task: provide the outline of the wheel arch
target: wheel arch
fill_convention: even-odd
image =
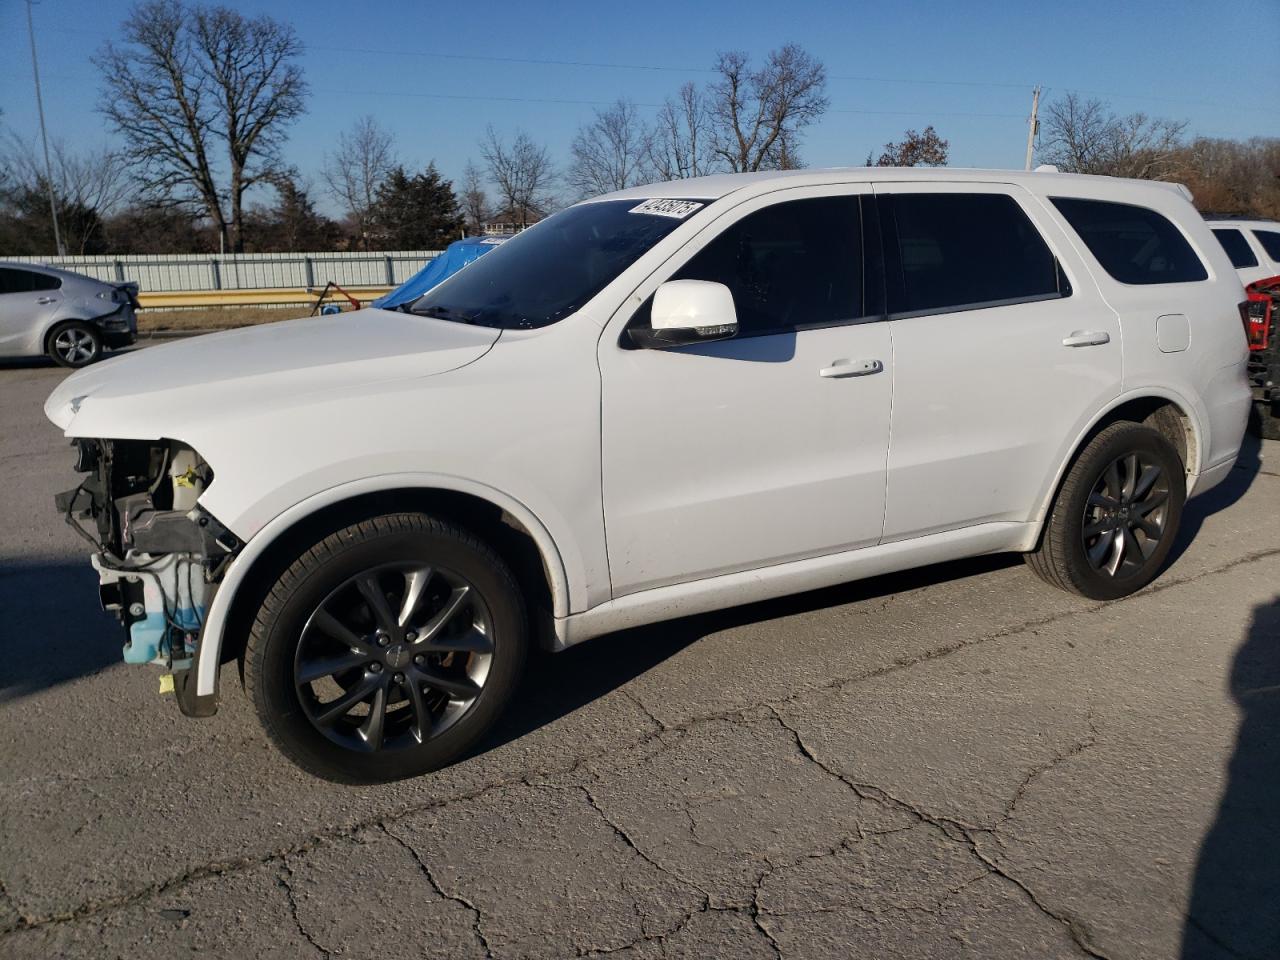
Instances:
[[[1145,388],[1120,395],[1093,416],[1079,432],[1059,464],[1043,495],[1036,515],[1037,531],[1047,515],[1069,469],[1086,445],[1102,430],[1114,423],[1124,421],[1142,423],[1152,427],[1169,439],[1177,451],[1189,476],[1198,473],[1203,449],[1203,427],[1191,404],[1174,392],[1161,388]]]
[[[300,544],[316,541],[350,523],[383,513],[408,510],[429,513],[467,528],[485,540],[508,562],[525,594],[531,616],[566,616],[570,608],[568,579],[561,552],[545,525],[524,505],[497,490],[463,481],[434,478],[414,482],[404,477],[388,477],[378,481],[349,483],[314,495],[272,519],[248,541],[225,574],[206,616],[196,667],[196,696],[203,697],[216,693],[219,666],[238,656],[260,601],[274,581],[274,575],[292,560]]]
[[[40,334],[39,346],[42,352],[48,352],[51,348],[52,337],[58,328],[68,323],[81,323],[93,327],[97,326],[91,320],[85,319],[78,315],[65,315],[56,317],[46,322]]]

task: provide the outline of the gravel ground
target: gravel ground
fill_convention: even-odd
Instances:
[[[1042,585],[1013,557],[960,562],[610,636],[535,663],[511,714],[474,755],[437,775],[381,788],[339,787],[310,779],[276,756],[254,723],[232,666],[222,677],[223,707],[212,720],[186,720],[157,689],[157,671],[121,665],[116,624],[98,610],[84,545],[53,514],[50,495],[73,484],[68,447],[39,411],[62,371],[36,363],[0,368],[0,913],[0,955],[7,957],[574,957],[1251,957],[1280,957],[1280,833],[1274,815],[1280,782],[1280,443],[1251,447],[1227,483],[1189,506],[1173,564],[1151,588],[1115,604],[1085,602]]]

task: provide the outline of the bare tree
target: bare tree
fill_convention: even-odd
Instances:
[[[490,177],[498,190],[505,208],[503,214],[510,217],[523,228],[543,216],[551,206],[550,188],[557,177],[547,147],[535,143],[524,132],[520,132],[509,146],[490,125],[480,145],[481,154],[486,163]]]
[[[651,133],[640,117],[634,104],[623,98],[604,110],[598,110],[592,120],[579,128],[571,144],[571,161],[566,179],[581,197],[587,197],[647,182],[652,179],[649,160]]]
[[[462,189],[459,196],[459,203],[466,227],[475,235],[481,234],[489,215],[489,202],[484,186],[482,173],[475,163],[469,160],[464,170]]]
[[[769,54],[764,65],[758,69],[753,69],[745,52],[720,53],[715,66],[719,78],[711,84],[709,110],[711,118],[714,153],[736,172],[794,167],[798,165],[797,147],[801,131],[824,113],[829,103],[825,94],[826,76],[824,65],[795,44],[787,44]]]
[[[336,151],[326,156],[322,175],[332,197],[346,210],[362,249],[369,250],[369,212],[374,203],[378,188],[396,165],[392,135],[381,128],[372,116],[367,115],[358,119],[349,130],[339,135]]]
[[[142,186],[154,196],[197,204],[225,240],[229,231],[232,249],[242,249],[244,194],[255,184],[269,179],[277,168],[286,125],[302,113],[306,86],[296,61],[303,49],[292,27],[264,15],[250,19],[227,7],[186,7],[178,0],[147,0],[135,6],[123,26],[124,46],[108,43],[94,59],[106,84],[100,108],[119,134]]]
[[[1150,117],[1143,113],[1118,116],[1112,113],[1107,104],[1097,99],[1085,99],[1071,93],[1048,105],[1043,122],[1044,137],[1040,153],[1044,160],[1070,172],[1150,179],[1158,179],[1171,175],[1176,170],[1175,157],[1186,128],[1185,122]]]
[[[716,162],[711,143],[710,120],[705,96],[693,83],[689,82],[682,86],[676,99],[667,98],[659,111],[649,144],[649,163],[657,177],[663,180],[672,180],[700,176],[713,171]]]
[[[123,155],[104,146],[77,153],[60,140],[51,142],[51,165],[54,191],[60,210],[59,220],[65,220],[64,239],[71,251],[82,254],[99,242],[104,220],[118,210],[132,192]],[[0,168],[8,171],[8,191],[47,196],[47,173],[43,158],[35,144],[22,139],[10,132],[0,144]]]
[[[869,154],[867,165],[903,167],[928,166],[945,166],[948,160],[949,142],[940,138],[931,124],[920,132],[910,129],[906,130],[902,141],[885,143],[881,156],[873,163]]]

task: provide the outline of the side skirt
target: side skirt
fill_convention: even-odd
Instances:
[[[550,647],[557,651],[614,631],[821,588],[898,571],[972,556],[1032,549],[1039,535],[1040,524],[1031,522],[993,522],[860,549],[651,589],[611,600],[583,612],[553,619]]]

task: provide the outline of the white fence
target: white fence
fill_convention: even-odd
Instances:
[[[47,264],[111,282],[137,281],[144,292],[163,292],[321,287],[330,280],[344,287],[393,286],[402,283],[441,251],[394,251],[390,252],[308,253],[218,255],[153,255],[37,257],[9,257],[11,261]]]

